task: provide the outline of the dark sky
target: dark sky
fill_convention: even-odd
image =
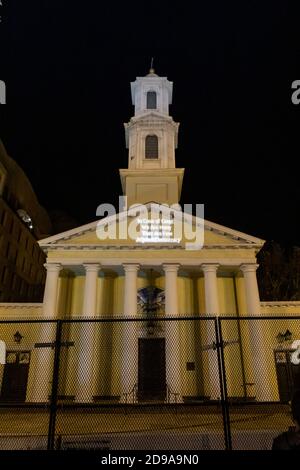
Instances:
[[[291,103],[291,83],[300,77],[300,2],[260,0],[229,2],[223,0],[190,2],[163,1],[159,2],[122,2],[43,0],[3,0],[0,45],[0,79],[7,83],[7,105],[0,107],[0,135],[9,153],[26,171],[42,204],[49,210],[62,209],[76,218],[80,224],[94,220],[96,208],[101,202],[116,202],[121,191],[118,169],[127,167],[123,123],[129,120],[133,113],[130,97],[130,81],[149,72],[150,58],[154,56],[156,72],[174,82],[173,104],[169,112],[180,125],[177,166],[186,168],[182,198],[183,203],[205,203],[206,219],[270,240],[274,239],[287,244],[300,244],[300,174],[298,169],[300,133],[300,107]]]

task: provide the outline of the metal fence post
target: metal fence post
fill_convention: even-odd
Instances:
[[[48,441],[47,450],[55,450],[55,432],[56,428],[57,406],[58,394],[59,378],[60,356],[61,344],[63,320],[57,320],[56,336],[55,343],[55,349],[53,369],[52,383],[52,387],[50,403],[50,413],[49,420],[48,437]]]
[[[227,391],[226,371],[225,367],[224,350],[224,346],[222,334],[221,321],[217,316],[214,321],[215,325],[216,342],[218,362],[221,402],[223,421],[225,448],[227,450],[232,450],[232,446],[231,431],[230,422],[229,407]]]

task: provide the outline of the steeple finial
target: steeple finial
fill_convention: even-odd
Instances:
[[[154,74],[155,72],[154,68],[153,67],[154,57],[151,58],[151,63],[149,72],[150,74]]]

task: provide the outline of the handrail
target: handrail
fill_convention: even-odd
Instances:
[[[125,404],[132,403],[136,403],[136,399],[137,391],[138,384],[136,383],[135,383],[131,391],[123,393],[122,396],[126,399],[124,400]],[[128,401],[128,399],[132,394],[132,402]]]

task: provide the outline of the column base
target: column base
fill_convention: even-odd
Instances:
[[[176,396],[169,397],[169,399],[167,399],[167,403],[170,404],[179,404],[183,403],[183,399],[181,395],[180,395],[175,397]]]
[[[33,397],[34,398],[30,398],[26,399],[25,403],[27,404],[28,403],[33,404],[31,403],[43,404],[48,405],[50,401],[50,398],[44,398],[46,399],[41,398],[37,398]]]

